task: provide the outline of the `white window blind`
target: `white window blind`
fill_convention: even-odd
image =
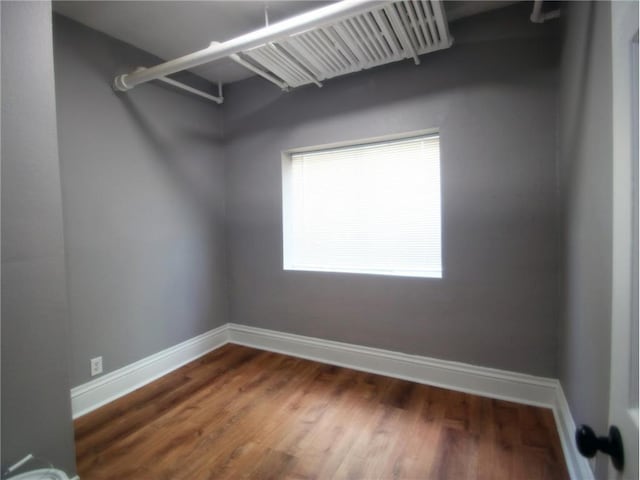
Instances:
[[[292,154],[285,164],[283,181],[284,189],[284,268],[288,270],[300,270],[346,272],[442,278],[441,249],[441,208],[439,135],[431,135]]]

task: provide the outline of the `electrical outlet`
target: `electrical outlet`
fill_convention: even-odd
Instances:
[[[102,357],[100,356],[101,357],[97,357],[90,360],[91,368],[91,376],[94,376],[99,374],[102,373],[103,369],[102,362]]]

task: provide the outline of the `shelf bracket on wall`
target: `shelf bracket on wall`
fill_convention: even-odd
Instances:
[[[533,10],[530,16],[530,20],[534,23],[543,23],[548,20],[559,18],[561,14],[561,10],[558,8],[554,10],[543,13],[542,9],[544,0],[534,0]]]

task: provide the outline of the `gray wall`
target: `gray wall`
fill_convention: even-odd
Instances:
[[[578,424],[587,423],[598,432],[607,432],[610,359],[611,280],[612,146],[612,111],[610,6],[608,2],[569,2],[562,57],[560,109],[560,176],[564,219],[563,246],[563,295],[564,303],[560,336],[560,365],[559,376],[573,415]],[[607,457],[599,456],[598,477],[606,477]]]
[[[559,39],[554,24],[534,25],[529,22],[530,5],[521,5],[453,24],[455,48],[423,57],[419,68],[408,62],[353,76],[328,81],[322,89],[310,87],[283,94],[261,79],[251,79],[232,86],[226,94],[225,131],[227,138],[227,201],[231,318],[237,323],[546,376],[557,375],[557,339],[559,304],[555,144]],[[281,150],[369,137],[435,127],[441,132],[444,279],[429,279],[287,271],[282,271],[281,180]]]
[[[90,380],[89,358],[102,355],[106,373],[228,322],[224,234],[225,193],[223,152],[220,147],[221,113],[217,105],[158,84],[147,84],[124,94],[114,92],[109,85],[114,73],[127,71],[136,66],[158,63],[157,58],[58,15],[54,19],[54,46],[62,186],[71,322],[70,345],[74,354],[71,373],[72,386]]]
[[[29,453],[48,460],[70,473],[75,472],[74,449],[69,394],[67,325],[68,321],[65,276],[62,212],[56,128],[54,78],[51,39],[51,15],[49,2],[1,2],[2,110],[1,223],[2,235],[2,337],[1,341],[2,471]]]

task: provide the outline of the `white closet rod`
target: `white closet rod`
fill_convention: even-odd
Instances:
[[[164,77],[171,74],[229,56],[274,41],[303,32],[311,28],[322,26],[335,21],[370,10],[382,2],[367,0],[345,0],[270,25],[260,29],[221,43],[213,43],[208,47],[198,51],[158,65],[114,77],[114,88],[120,91],[126,91],[140,84]]]

